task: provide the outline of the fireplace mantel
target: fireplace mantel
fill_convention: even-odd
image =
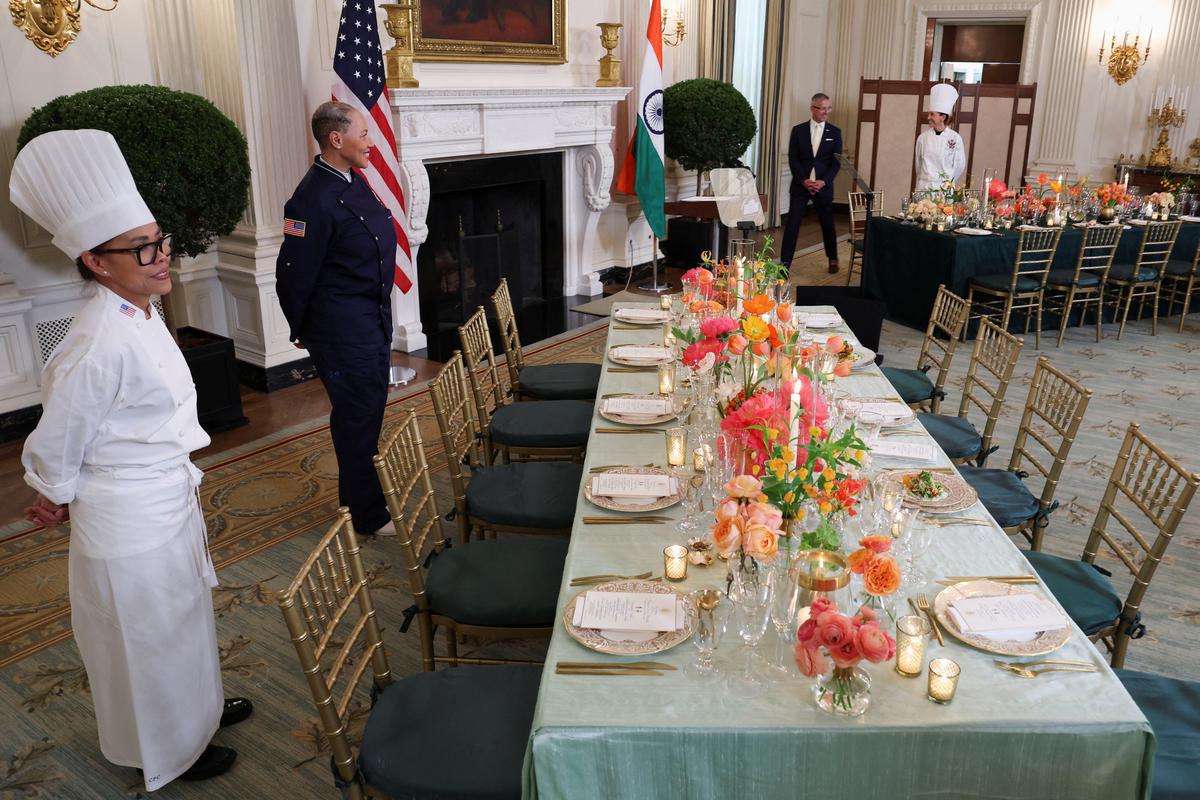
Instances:
[[[390,92],[402,184],[409,213],[410,244],[415,265],[418,249],[429,233],[425,223],[431,194],[425,163],[506,154],[561,151],[564,159],[564,295],[593,295],[601,292],[592,257],[600,214],[609,205],[614,163],[612,139],[614,106],[628,95],[629,88],[554,87],[509,89],[425,88]],[[394,293],[395,349],[409,352],[424,348],[427,342],[420,325],[417,276],[413,275],[414,285],[407,294]]]

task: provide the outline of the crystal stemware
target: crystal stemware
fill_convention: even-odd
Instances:
[[[722,599],[720,593],[710,589],[693,591],[688,598],[697,606],[697,618],[693,630],[692,643],[696,652],[696,659],[684,667],[684,673],[690,677],[709,679],[719,676],[722,672],[713,657],[727,626],[730,608],[728,602]]]
[[[745,657],[741,674],[730,678],[731,688],[736,692],[754,695],[762,691],[767,685],[763,676],[755,672],[756,648],[765,634],[770,618],[773,593],[773,585],[766,567],[747,557],[734,556],[743,562],[732,569],[732,583],[729,594],[730,599],[734,601],[737,609],[738,630],[744,643]]]
[[[792,677],[789,665],[789,658],[794,641],[789,632],[797,614],[799,602],[799,588],[791,573],[789,560],[781,552],[776,558],[772,571],[771,578],[774,583],[770,614],[770,619],[776,630],[778,636],[775,654],[770,664],[771,678],[776,681],[787,680]]]

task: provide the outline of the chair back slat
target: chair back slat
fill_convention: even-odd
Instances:
[[[947,289],[940,284],[917,363],[917,368],[922,369],[928,364],[937,368],[934,397],[931,401],[931,412],[937,413],[954,354],[969,314],[969,306],[965,300]]]
[[[1023,344],[1023,340],[1006,332],[986,318],[982,318],[977,334],[957,416],[966,417],[971,404],[986,413],[987,420],[982,435],[982,450],[988,450],[1005,396]],[[994,379],[990,384],[980,368]]]
[[[456,351],[430,383],[430,392],[454,495],[460,538],[464,542],[468,528],[466,498],[467,470],[486,463],[485,449],[482,443],[482,432],[475,414],[475,408],[468,385],[461,353]]]
[[[519,372],[525,366],[519,332],[507,282],[507,278],[503,278],[495,293],[491,296],[492,306],[500,327],[500,334],[511,385],[515,386],[519,385]]]
[[[1093,392],[1061,371],[1053,367],[1045,357],[1039,357],[1033,374],[1029,393],[1009,464],[1009,470],[1019,470],[1026,464],[1033,467],[1044,479],[1040,501],[1046,508],[1050,504]],[[1049,434],[1044,434],[1038,427],[1049,428]]]
[[[506,404],[507,388],[501,379],[493,349],[485,310],[481,305],[467,322],[458,329],[466,371],[475,400],[477,417],[482,420],[488,420],[494,410]]]
[[[335,521],[307,558],[289,586],[277,594],[282,613],[320,719],[323,732],[330,745],[334,767],[343,781],[356,784],[357,770],[348,732],[350,706],[368,669],[377,688],[385,687],[392,679],[361,558],[361,551],[351,523],[349,509],[339,508]],[[300,610],[306,605],[322,612],[309,615]],[[323,578],[313,578],[314,572],[324,573]],[[333,606],[328,605],[331,597],[337,599]],[[357,607],[357,616],[350,613]]]
[[[1178,220],[1165,222],[1151,222],[1146,225],[1136,264],[1139,271],[1143,268],[1152,268],[1158,270],[1161,276],[1162,270],[1169,258],[1182,223]]]
[[[875,191],[870,193],[853,191],[848,193],[848,201],[850,224],[850,232],[852,240],[859,238],[864,234],[862,227],[865,222],[868,193],[872,198],[872,214],[881,214],[883,209],[884,196],[882,191]]]
[[[1077,259],[1074,279],[1077,283],[1082,273],[1091,273],[1104,282],[1106,278],[1116,252],[1123,229],[1120,224],[1104,226],[1097,225],[1086,228],[1081,243],[1080,253]]]
[[[1018,242],[1011,279],[1010,289],[1014,294],[1017,290],[1017,283],[1020,278],[1034,279],[1044,286],[1046,274],[1051,267],[1062,232],[1061,228],[1018,230]]]

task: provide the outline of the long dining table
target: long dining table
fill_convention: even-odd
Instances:
[[[550,642],[524,764],[523,797],[532,799],[609,800],[616,798],[863,798],[1126,799],[1149,797],[1155,739],[1150,726],[1098,651],[1072,622],[1069,641],[1050,658],[1088,661],[1099,671],[1049,673],[1032,680],[1003,672],[993,664],[993,656],[947,637],[944,647],[931,640],[926,658],[949,657],[962,667],[956,698],[939,706],[926,699],[926,678],[900,677],[891,663],[865,664],[872,677],[871,704],[861,718],[834,717],[814,706],[811,680],[798,673],[759,696],[747,696],[719,680],[692,678],[682,668],[696,656],[690,641],[649,657],[679,667],[660,676],[556,675],[556,661],[620,661],[582,647],[562,627],[563,608],[581,589],[569,586],[574,575],[662,573],[664,546],[686,541],[674,522],[682,515],[679,506],[660,512],[673,522],[655,525],[586,525],[583,516],[622,516],[589,504],[581,488],[558,604],[558,620]],[[1027,561],[979,503],[964,512],[992,524],[938,526],[921,564],[931,579],[951,575],[1005,575],[1033,572]],[[585,465],[665,463],[664,433],[604,434],[592,430]],[[858,397],[895,397],[890,385],[873,363],[839,380],[839,387]],[[653,393],[658,389],[656,373],[603,372],[598,397],[617,392]],[[689,566],[687,580],[673,585],[681,591],[725,587],[725,565],[719,560],[707,568]],[[656,343],[662,335],[658,326],[634,329],[610,326],[607,345]],[[727,674],[741,663],[738,637],[732,628],[719,643],[716,661]],[[893,459],[874,456],[871,471],[916,466]],[[759,646],[765,655],[776,645],[773,627]],[[923,591],[932,598],[942,586],[930,581]],[[950,462],[939,449],[936,466],[948,467]],[[931,442],[915,421],[913,436]],[[595,426],[613,425],[596,414]],[[833,331],[854,340],[847,329]]]

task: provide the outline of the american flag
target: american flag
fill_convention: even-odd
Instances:
[[[134,308],[127,304],[122,303],[119,309],[120,313],[128,317],[133,318],[136,312]]]
[[[412,286],[408,273],[412,271],[412,263],[405,201],[399,182],[399,167],[390,115],[374,0],[344,0],[337,39],[335,45],[333,99],[353,105],[364,115],[374,145],[370,156],[371,168],[359,172],[382,203],[391,211],[397,238],[396,260],[394,282],[406,294]]]

